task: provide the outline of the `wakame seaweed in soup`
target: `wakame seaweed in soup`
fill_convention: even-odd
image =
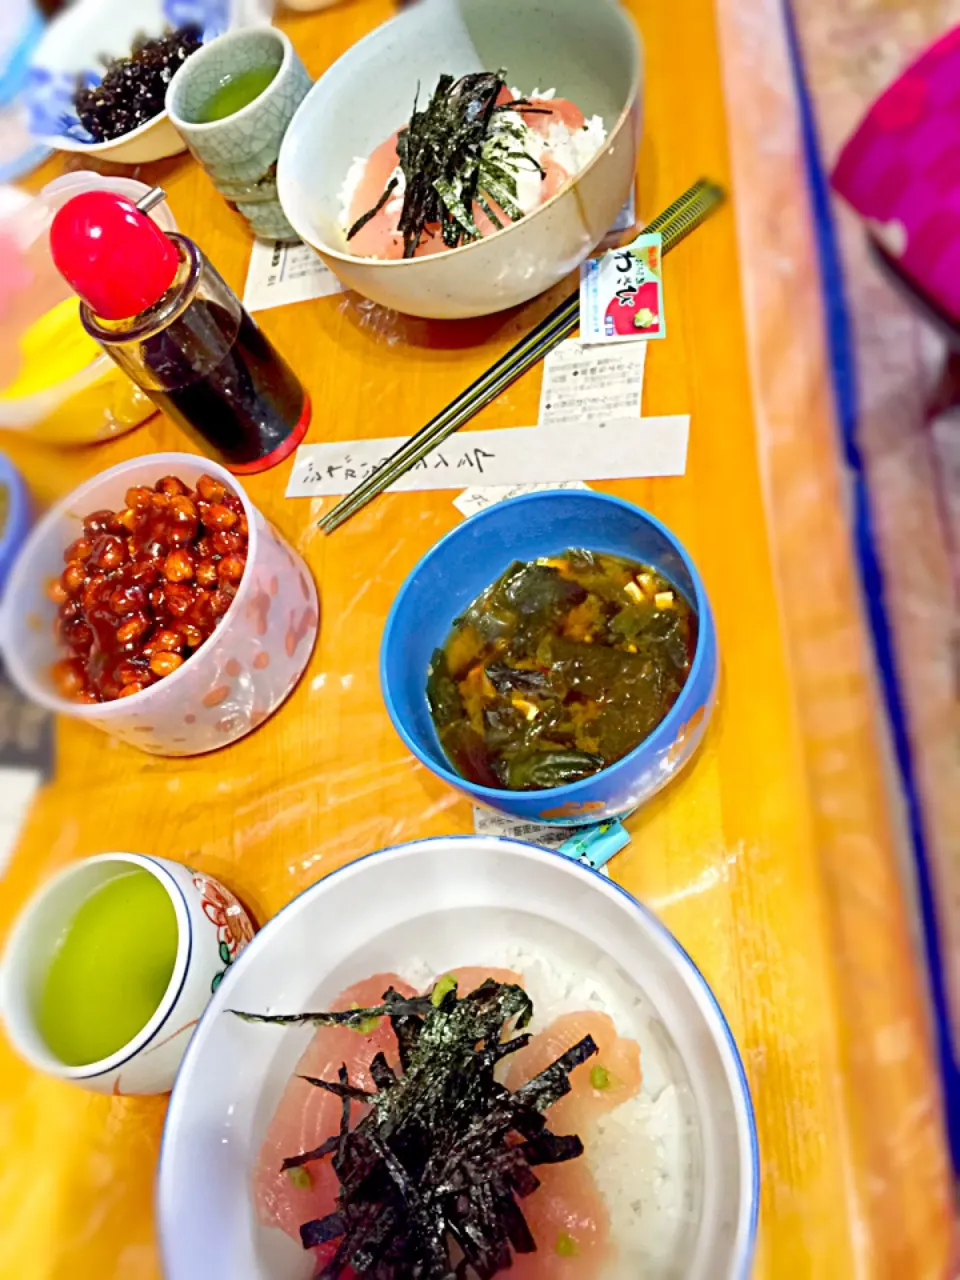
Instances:
[[[653,731],[672,707],[689,674],[697,639],[697,615],[675,587],[652,568],[614,555],[575,549],[528,563],[515,562],[456,619],[445,646],[434,653],[428,674],[427,698],[441,744],[456,770],[473,783],[508,790],[539,790],[567,784],[593,774],[621,759]]]

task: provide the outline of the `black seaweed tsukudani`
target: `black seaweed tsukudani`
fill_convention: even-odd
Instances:
[[[97,143],[117,139],[146,123],[164,110],[166,90],[175,73],[186,59],[201,47],[202,31],[198,25],[190,23],[154,39],[138,37],[129,56],[108,61],[106,71],[100,83],[92,86],[79,86],[74,96],[74,105],[81,124]]]

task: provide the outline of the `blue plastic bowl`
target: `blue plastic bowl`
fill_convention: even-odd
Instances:
[[[0,516],[0,596],[3,591],[12,564],[26,539],[31,520],[29,497],[24,483],[19,473],[5,454],[0,453],[0,489],[5,490],[6,508],[5,516]]]
[[[700,576],[682,545],[658,519],[630,503],[595,492],[545,491],[502,502],[472,517],[447,535],[419,562],[400,589],[387,619],[381,650],[381,683],[386,706],[396,730],[413,754],[433,772],[476,802],[521,820],[572,825],[622,815],[648,800],[684,766],[699,745],[715,701],[718,678],[718,654],[714,621]],[[698,614],[698,641],[689,678],[667,717],[640,745],[614,765],[589,778],[548,790],[522,792],[493,789],[472,783],[454,772],[442,749],[431,718],[425,692],[428,668],[434,650],[444,644],[455,618],[515,560],[526,561],[578,546],[626,557],[652,565],[682,593]]]

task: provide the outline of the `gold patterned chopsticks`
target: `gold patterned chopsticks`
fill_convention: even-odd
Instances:
[[[528,370],[579,326],[579,293],[575,292],[562,303],[443,410],[411,437],[374,472],[318,521],[318,527],[330,534],[381,492],[391,485],[458,429],[518,377]],[[662,236],[662,254],[666,253],[703,222],[725,199],[724,189],[709,180],[700,179],[645,227],[645,232],[660,232]]]

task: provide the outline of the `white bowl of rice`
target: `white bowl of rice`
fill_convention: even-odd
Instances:
[[[255,1026],[231,1016],[231,1008],[270,1013],[326,1009],[346,986],[391,970],[419,990],[429,989],[430,977],[464,965],[516,969],[534,1005],[533,1032],[571,1010],[609,1014],[620,1035],[638,1043],[643,1080],[638,1091],[582,1132],[583,1154],[609,1219],[609,1244],[601,1269],[576,1273],[612,1280],[746,1280],[756,1235],[759,1189],[757,1136],[747,1083],[729,1027],[707,984],[683,949],[655,917],[610,880],[554,852],[510,840],[478,836],[435,838],[389,849],[350,864],[303,892],[266,925],[228,971],[194,1033],[173,1092],[165,1129],[158,1183],[159,1227],[166,1279],[308,1280],[316,1261],[286,1234],[258,1219],[251,1183],[258,1152],[281,1097],[312,1034],[311,1028]],[[544,1274],[567,1274],[546,1256]]]
[[[389,308],[419,316],[445,319],[485,315],[523,302],[556,284],[579,265],[607,235],[633,188],[641,126],[642,51],[632,19],[616,0],[525,0],[422,0],[350,48],[315,84],[287,129],[278,163],[278,194],[289,221],[347,286]],[[481,154],[516,181],[506,204],[484,184],[465,204],[465,229],[453,248],[441,243],[440,222],[431,219],[411,258],[395,228],[410,191],[395,151],[366,200],[355,202],[366,168],[396,133],[409,125],[415,98],[422,114],[445,75],[455,80],[479,72],[502,73],[513,99],[535,104],[513,110],[499,98]],[[372,208],[390,178],[394,180],[385,208],[357,235],[354,223]],[[371,239],[371,232],[390,216],[395,234]],[[551,101],[574,110],[550,114]]]

